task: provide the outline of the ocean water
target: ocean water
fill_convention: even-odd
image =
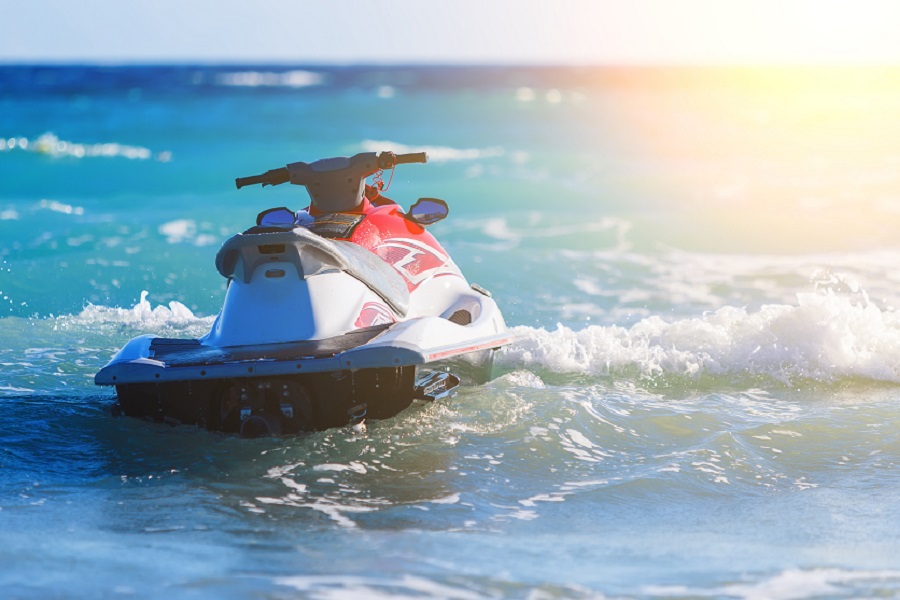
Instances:
[[[282,66],[0,66],[0,458],[0,595],[4,598],[848,598],[900,596],[900,151],[900,69],[640,69],[436,67],[296,67]],[[293,162],[373,150],[424,151],[431,162],[398,168],[387,194],[407,206],[420,195],[445,198],[452,215],[432,228],[470,280],[490,288],[518,339],[498,356],[493,381],[388,420],[297,437],[250,440],[110,416],[113,391],[93,386],[93,375],[127,339],[142,333],[194,337],[208,330],[226,287],[212,263],[219,244],[267,207],[307,205],[300,188],[234,189],[233,179]]]

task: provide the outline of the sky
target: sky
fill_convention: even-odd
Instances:
[[[383,63],[504,64],[881,64],[900,64],[900,0],[386,0],[257,0],[239,3],[215,0],[0,0],[0,63],[67,62],[110,63],[186,62],[379,64]]]

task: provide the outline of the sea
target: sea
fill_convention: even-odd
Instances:
[[[293,65],[6,65],[0,65],[0,546],[0,597],[7,599],[103,598],[328,599],[372,598],[775,599],[900,597],[900,69],[889,67],[688,67]],[[222,304],[226,283],[213,266],[219,245],[269,207],[307,207],[306,191],[292,186],[235,189],[234,179],[301,161],[384,150],[428,153],[428,164],[399,166],[385,194],[407,207],[419,196],[446,199],[451,215],[430,228],[470,280],[492,291],[516,340],[497,354],[492,380],[384,420],[304,435],[250,439],[111,415],[115,390],[94,386],[94,374],[133,336],[195,337],[206,333]]]

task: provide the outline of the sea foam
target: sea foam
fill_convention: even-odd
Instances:
[[[558,324],[555,330],[520,326],[510,328],[517,340],[498,354],[497,365],[503,369],[623,377],[651,380],[684,379],[695,381],[708,377],[741,379],[762,377],[789,385],[806,379],[830,384],[847,378],[900,384],[900,313],[892,309],[883,309],[859,295],[846,295],[827,289],[797,295],[797,304],[769,304],[757,310],[728,306],[691,318],[668,321],[657,315],[645,318],[631,326],[591,326],[577,330]],[[61,326],[117,325],[140,330],[201,335],[209,329],[215,317],[197,317],[185,304],[175,301],[153,307],[148,300],[149,292],[143,291],[137,305],[127,308],[88,305],[76,316],[59,317]]]
[[[648,595],[658,597],[726,597],[747,600],[794,600],[804,598],[835,597],[878,597],[882,590],[894,589],[900,579],[900,570],[853,570],[833,568],[818,568],[806,570],[791,568],[761,580],[744,582],[736,582],[709,589],[693,588],[686,586],[647,586],[644,591]]]
[[[169,332],[176,330],[187,335],[200,335],[207,332],[215,317],[198,317],[185,305],[177,301],[170,301],[167,306],[158,305],[154,307],[148,300],[149,292],[145,290],[141,294],[139,302],[131,308],[111,307],[89,304],[78,315],[59,317],[59,325],[67,328],[103,325],[112,325],[129,328],[138,331]]]
[[[216,236],[206,233],[199,233],[196,221],[189,219],[177,219],[164,223],[158,227],[158,232],[165,237],[167,242],[171,244],[176,244],[186,242],[198,246],[206,246],[216,244],[220,240]]]
[[[299,88],[321,85],[325,82],[324,74],[303,70],[292,70],[285,72],[243,71],[224,73],[217,76],[216,81],[219,85],[238,87],[276,87]]]
[[[57,158],[63,157],[72,158],[99,157],[122,157],[133,160],[146,160],[154,157],[153,152],[148,148],[111,142],[88,144],[62,140],[50,131],[33,140],[24,137],[4,139],[0,139],[0,151],[10,151],[19,150],[41,154]],[[162,162],[168,162],[171,158],[171,152],[165,151],[157,154],[155,158]]]
[[[659,316],[648,317],[627,328],[616,326],[591,326],[579,331],[560,325],[554,330],[518,326],[513,328],[518,341],[500,354],[499,364],[507,368],[528,368],[563,373],[582,373],[594,375],[633,375],[643,378],[683,377],[696,380],[705,376],[722,377],[765,377],[788,384],[801,380],[831,382],[852,378],[900,384],[900,315],[893,310],[880,308],[855,296],[842,295],[829,290],[799,294],[796,305],[766,305],[755,311],[729,306],[692,318],[668,321]]]

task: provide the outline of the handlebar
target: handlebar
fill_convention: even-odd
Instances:
[[[360,177],[364,179],[381,169],[392,169],[398,164],[427,163],[427,154],[423,152],[400,154],[386,151],[379,153],[363,153],[347,158],[324,159],[311,164],[301,163],[293,163],[285,167],[270,170],[260,175],[236,178],[235,182],[238,189],[248,185],[277,185],[291,181],[299,185],[306,185],[309,177],[313,174],[318,178],[327,178],[332,174],[336,175],[340,172],[349,173],[350,178]],[[334,161],[337,161],[339,166],[335,168]],[[376,167],[370,162],[374,158]],[[317,179],[317,186],[321,183]],[[326,166],[322,167],[323,162]]]
[[[277,185],[288,182],[290,178],[288,171],[286,167],[270,170],[263,174],[259,175],[237,178],[235,179],[237,190],[247,185],[262,184],[263,186],[268,185]]]
[[[387,152],[383,152],[379,157],[379,166],[382,166],[382,161],[386,158],[393,158],[392,164],[381,167],[384,168],[390,168],[396,165],[402,164],[425,163],[427,162],[427,156],[425,152],[402,154],[399,155]]]

